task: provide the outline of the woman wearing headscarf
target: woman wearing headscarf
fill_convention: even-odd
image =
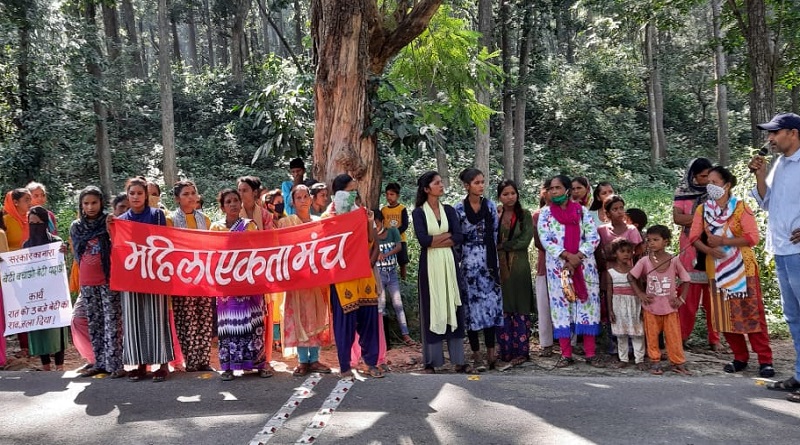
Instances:
[[[3,208],[3,219],[5,227],[8,251],[12,251],[19,250],[22,246],[23,242],[27,240],[29,236],[29,230],[27,214],[32,202],[32,196],[30,192],[27,188],[19,188],[6,192]],[[20,352],[23,357],[27,357],[29,353],[28,337],[28,333],[19,333],[17,336],[21,350]],[[0,298],[0,309],[2,309],[2,298]]]
[[[759,243],[760,235],[754,215],[745,202],[730,193],[736,184],[736,177],[724,167],[718,166],[711,169],[708,174],[707,199],[695,212],[690,238],[695,239],[694,246],[706,255],[706,268],[710,281],[711,304],[709,308],[716,329],[724,334],[734,356],[734,360],[723,367],[724,372],[732,373],[744,370],[748,365],[749,353],[745,336],[758,357],[760,377],[771,378],[775,373],[756,258],[752,248]],[[706,237],[700,239],[700,233],[705,233]]]
[[[697,256],[697,251],[693,245],[694,239],[690,239],[690,233],[692,228],[695,210],[705,202],[707,197],[708,174],[713,165],[707,158],[696,158],[691,161],[681,182],[675,191],[673,207],[673,221],[682,228],[679,239],[680,254],[679,259],[691,278],[689,289],[685,304],[681,305],[678,311],[684,345],[694,329],[696,316],[701,301],[706,315],[708,339],[711,349],[715,351],[719,349],[719,334],[714,330],[711,318],[708,284],[708,277],[705,271],[705,255]]]
[[[93,367],[82,374],[87,377],[106,372],[110,373],[112,378],[119,378],[125,375],[122,358],[122,307],[119,293],[109,289],[111,247],[110,236],[107,230],[107,214],[104,208],[103,194],[97,187],[89,186],[79,193],[79,218],[72,223],[69,231],[79,272],[80,294],[85,306],[85,310],[88,320],[89,335],[95,360]]]
[[[28,333],[30,354],[40,356],[42,366],[45,371],[51,370],[50,354],[55,355],[55,366],[57,371],[64,371],[64,353],[67,343],[68,329],[64,327],[32,331]],[[35,247],[62,241],[59,237],[51,234],[48,229],[48,213],[46,209],[40,206],[33,206],[28,213],[28,218],[30,234],[28,240],[23,243],[23,248]]]

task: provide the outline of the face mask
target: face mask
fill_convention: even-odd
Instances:
[[[47,231],[47,224],[43,223],[29,223],[29,230],[31,235],[35,237],[39,237],[44,236]]]
[[[358,208],[355,205],[357,191],[342,191],[340,190],[335,193],[333,201],[337,214],[345,213]]]
[[[282,203],[274,205],[275,212],[278,214],[283,214],[285,205],[283,204],[285,203]]]
[[[561,205],[565,203],[569,197],[565,194],[560,196],[551,198],[552,203],[553,203],[557,205]]]
[[[714,184],[709,183],[706,187],[707,195],[708,193],[708,198],[715,201],[723,197],[726,191],[724,187],[721,187]]]

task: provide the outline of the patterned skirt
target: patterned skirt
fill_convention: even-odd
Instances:
[[[266,359],[266,352],[264,338],[264,296],[229,297],[220,297],[217,301],[219,351],[220,364],[223,371],[234,370],[246,370],[261,369],[265,367]]]
[[[131,292],[124,292],[122,300],[123,320],[123,362],[128,365],[151,364],[161,364],[171,362],[174,358],[173,345],[168,306],[169,297],[162,295]]]

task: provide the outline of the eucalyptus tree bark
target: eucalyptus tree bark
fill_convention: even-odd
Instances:
[[[526,123],[525,119],[527,99],[527,93],[530,82],[528,75],[533,36],[535,31],[533,8],[532,2],[523,2],[524,9],[522,26],[520,32],[519,53],[518,57],[519,63],[517,85],[515,96],[514,131],[514,158],[513,179],[519,186],[523,185],[525,157],[524,152]]]
[[[715,63],[715,98],[717,114],[717,141],[718,157],[720,165],[728,165],[730,161],[730,150],[727,87],[723,80],[727,74],[727,64],[725,51],[722,44],[722,40],[724,37],[721,27],[721,12],[723,0],[711,0],[712,18],[713,36],[715,43],[714,47]]]
[[[487,48],[491,52],[493,48],[493,30],[494,24],[492,6],[492,0],[478,0],[478,30],[481,34],[480,45]],[[489,122],[476,124],[475,143],[475,167],[483,172],[488,172],[489,166],[490,144],[490,136]],[[490,91],[487,88],[481,87],[476,88],[476,99],[479,103],[488,107],[491,103]]]
[[[313,0],[311,7],[311,26],[315,61],[317,66],[314,91],[316,118],[315,123],[313,176],[320,181],[329,182],[339,173],[348,173],[359,181],[359,190],[367,205],[376,206],[379,200],[382,171],[374,137],[363,135],[370,121],[367,87],[368,76],[381,74],[389,60],[423,31],[440,5],[442,0],[421,0],[411,7],[405,2],[400,2],[393,14],[395,26],[389,27],[385,16],[380,13],[376,0]]]
[[[176,155],[174,137],[174,117],[170,54],[167,49],[170,45],[169,27],[170,17],[170,12],[167,8],[167,0],[158,0],[159,50],[158,63],[160,94],[163,158],[163,172],[165,184],[170,187],[177,179]]]
[[[246,52],[244,34],[244,29],[248,13],[250,9],[250,0],[233,0],[234,12],[233,24],[231,30],[231,70],[234,82],[239,85],[243,85],[244,81],[244,62],[246,59]]]
[[[206,36],[208,55],[208,66],[213,69],[216,65],[215,54],[214,28],[212,23],[209,2],[209,0],[203,0],[203,22],[206,32]]]
[[[131,0],[121,0],[121,16],[127,39],[127,44],[129,56],[128,68],[130,76],[137,78],[144,78],[145,74],[142,59],[143,56],[139,46],[134,8]]]
[[[112,196],[113,189],[112,176],[112,164],[107,122],[108,110],[102,97],[98,94],[94,96],[93,105],[95,128],[95,152],[98,163],[101,189],[106,196]],[[103,59],[101,47],[97,39],[96,18],[96,6],[93,1],[89,0],[82,5],[83,16],[86,26],[85,39],[94,54],[86,58],[86,70],[91,76],[94,90],[103,91],[103,73],[98,61]]]
[[[197,33],[195,15],[195,7],[193,2],[186,2],[187,12],[188,44],[190,62],[193,73],[198,73],[200,68],[197,45]]]
[[[748,72],[752,85],[749,96],[752,145],[759,145],[762,138],[761,132],[755,125],[770,120],[775,112],[775,100],[774,91],[776,80],[777,66],[779,59],[767,25],[767,6],[765,0],[744,0],[744,11],[739,6],[735,0],[727,0],[732,12],[744,34],[747,45],[747,58]]]
[[[502,128],[503,178],[509,178],[512,176],[515,162],[514,155],[513,126],[513,107],[514,101],[511,82],[512,77],[511,68],[511,53],[509,41],[510,15],[508,0],[500,0],[500,34],[502,67],[504,75],[502,86],[502,109],[503,113]],[[488,168],[482,171],[487,174]]]

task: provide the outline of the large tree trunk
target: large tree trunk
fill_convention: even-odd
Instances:
[[[188,42],[188,45],[190,61],[193,73],[198,73],[200,68],[197,45],[197,31],[196,26],[194,4],[190,2],[186,4],[187,10]]]
[[[167,8],[167,0],[159,0],[158,5],[159,51],[159,76],[162,134],[163,156],[163,172],[165,185],[170,186],[177,181],[177,174],[176,155],[174,137],[174,120],[170,55],[168,50],[170,37],[169,32],[170,12]]]
[[[718,158],[721,165],[728,165],[730,158],[729,126],[728,115],[727,86],[723,81],[727,73],[726,55],[722,43],[724,35],[721,29],[721,12],[722,0],[711,0],[713,36],[716,43],[714,48],[715,60],[715,83],[717,119],[718,124],[717,137]]]
[[[264,54],[271,54],[271,50],[270,43],[271,40],[270,35],[270,31],[271,27],[269,21],[268,12],[260,2],[259,4],[259,14],[261,26],[263,37],[263,42]]]
[[[206,31],[206,35],[208,54],[208,66],[213,69],[216,65],[214,48],[215,44],[214,35],[214,29],[211,18],[211,14],[209,4],[209,0],[203,0],[203,20]]]
[[[512,177],[515,163],[513,145],[513,96],[511,82],[512,75],[511,70],[511,58],[512,56],[509,43],[510,14],[508,0],[500,0],[500,33],[502,65],[504,75],[502,87],[502,108],[503,112],[502,129],[503,173],[503,178],[508,178]],[[482,171],[487,174],[488,169]],[[488,186],[485,191],[489,192]]]
[[[129,72],[132,77],[139,78],[144,78],[145,74],[142,59],[143,56],[139,47],[134,8],[131,0],[121,0],[121,15],[126,34],[130,61],[129,62]]]
[[[219,48],[219,57],[220,63],[222,67],[228,67],[230,63],[230,60],[228,48],[227,23],[227,17],[222,17],[217,25],[217,32]]]
[[[382,176],[381,165],[374,138],[363,136],[371,118],[366,89],[368,75],[381,73],[390,59],[424,30],[442,0],[421,0],[410,9],[403,1],[394,13],[397,25],[395,29],[386,29],[386,19],[379,14],[376,0],[312,0],[311,16],[314,57],[317,67],[314,92],[316,117],[315,123],[313,176],[318,180],[328,182],[341,173],[349,173],[359,181],[359,190],[367,206],[378,206]]]
[[[95,115],[95,143],[101,189],[106,196],[112,196],[113,189],[112,176],[112,164],[107,122],[108,112],[102,97],[95,96],[93,103],[93,108]],[[102,91],[103,78],[101,68],[97,61],[102,60],[102,51],[97,40],[96,17],[96,4],[92,1],[86,1],[83,6],[84,18],[86,25],[86,33],[85,38],[94,54],[86,58],[86,71],[91,75],[95,90]],[[107,16],[104,10],[104,25],[108,26]],[[108,35],[108,28],[105,33]]]
[[[149,64],[148,55],[146,47],[146,40],[144,36],[144,21],[140,19],[139,24],[139,29],[141,52],[141,58],[143,73],[144,77],[147,77],[149,73]],[[151,40],[152,38],[152,31],[151,33]]]
[[[523,186],[525,158],[524,154],[525,140],[525,122],[527,92],[530,81],[528,77],[528,67],[531,57],[532,40],[534,35],[533,6],[530,2],[523,3],[524,10],[523,21],[520,33],[519,54],[518,58],[519,64],[517,87],[515,95],[514,136],[514,158],[513,179],[519,186]]]
[[[490,144],[490,139],[489,122],[476,124],[475,143],[475,167],[483,172],[488,172],[489,166]],[[485,47],[491,52],[493,48],[493,41],[492,30],[494,25],[491,0],[479,0],[478,5],[478,31],[482,34],[480,40],[480,45]],[[488,107],[491,103],[491,98],[490,93],[486,88],[478,87],[476,91],[476,99],[479,103]]]
[[[244,61],[246,57],[244,45],[244,28],[246,20],[250,7],[250,0],[237,0],[233,2],[235,7],[231,38],[231,70],[234,82],[239,85],[243,85],[244,79]]]
[[[316,179],[329,182],[340,173],[348,173],[359,181],[359,189],[365,198],[376,189],[380,189],[379,183],[374,185],[375,178],[366,174],[370,166],[374,164],[376,156],[375,147],[370,138],[362,136],[367,120],[366,82],[367,78],[367,47],[368,27],[363,13],[365,0],[312,0],[312,30],[317,68],[314,92],[315,100],[316,120],[313,152],[314,156],[313,174]],[[372,206],[378,202],[369,202]]]

